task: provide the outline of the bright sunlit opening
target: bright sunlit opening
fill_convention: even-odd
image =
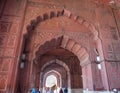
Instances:
[[[47,77],[46,80],[46,87],[53,87],[55,84],[57,87],[57,78],[53,75],[51,75]]]

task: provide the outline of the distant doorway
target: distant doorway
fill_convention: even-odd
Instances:
[[[58,86],[57,85],[57,80],[56,76],[52,75],[48,75],[50,76],[47,76],[46,81],[46,85],[45,83],[46,87]]]
[[[46,92],[55,93],[59,93],[59,89],[60,89],[58,86],[58,81],[56,76],[54,75],[51,75],[47,76],[47,77],[45,81],[45,90]]]

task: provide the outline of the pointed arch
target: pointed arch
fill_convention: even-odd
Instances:
[[[103,60],[104,56],[103,58],[103,51],[100,49],[102,48],[101,41],[98,35],[99,35],[99,34],[94,25],[91,23],[87,21],[79,16],[75,15],[68,10],[66,9],[61,9],[63,10],[52,11],[48,13],[44,13],[43,15],[39,15],[39,16],[32,20],[31,20],[30,24],[28,24],[27,28],[27,32],[23,35],[29,35],[36,27],[36,26],[42,22],[47,21],[45,20],[51,19],[62,16],[65,16],[72,20],[73,20],[79,24],[84,26],[90,30],[92,35],[91,35],[95,44],[94,48],[96,48],[98,50],[99,54]],[[89,55],[86,50],[85,48],[81,48],[79,44],[77,43],[75,43],[75,45],[73,49],[70,51],[77,55],[77,56],[80,60],[82,64],[83,63],[86,61],[89,61]],[[35,50],[34,52],[33,59],[35,58],[35,54],[37,50],[38,50],[40,46],[38,46]],[[72,43],[71,46],[67,46],[64,48],[69,50],[72,46]],[[83,54],[81,56],[81,53],[85,53]],[[77,49],[74,48],[77,47]],[[70,42],[72,42],[71,40]],[[78,48],[78,52],[77,50]]]
[[[47,20],[50,19],[62,16],[65,16],[75,21],[79,24],[84,26],[90,30],[94,37],[92,38],[95,40],[99,39],[98,38],[98,33],[94,25],[91,23],[80,17],[76,15],[75,15],[68,10],[64,9],[62,10],[56,11],[52,11],[48,13],[44,13],[43,15],[38,15],[40,16],[36,17],[36,19],[31,20],[30,24],[28,24],[27,28],[27,32],[25,33],[26,35],[33,31],[36,27],[36,26],[42,22]]]
[[[43,70],[48,66],[51,64],[55,63],[63,67],[64,67],[67,72],[68,78],[68,87],[71,88],[71,79],[70,70],[68,66],[62,61],[57,59],[53,60],[52,60],[48,62],[42,66],[41,71],[40,77],[44,76],[43,75]],[[56,72],[60,77],[62,76],[60,74]],[[41,79],[40,78],[40,80],[41,80]],[[43,81],[44,81],[44,80],[43,79]]]
[[[88,63],[89,59],[89,55],[87,51],[87,50],[74,40],[70,38],[68,38],[70,37],[65,35],[48,41],[45,41],[47,42],[42,45],[41,44],[39,45],[38,46],[35,50],[33,54],[33,61],[36,57],[37,59],[37,52],[40,53],[41,47],[40,46],[48,45],[47,44],[48,42],[48,44],[53,41],[56,42],[57,40],[57,39],[61,38],[61,44],[58,46],[60,47],[67,50],[77,56],[80,61],[80,63],[81,65],[85,63],[87,61]],[[49,50],[53,48],[54,47],[50,47],[50,48],[47,49]],[[44,47],[46,51],[43,52],[45,52],[48,50]]]

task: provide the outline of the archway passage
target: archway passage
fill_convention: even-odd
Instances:
[[[61,61],[67,65],[69,70],[66,70],[66,65],[58,66],[59,64],[54,63],[47,67],[48,71],[50,70],[54,70],[60,73],[61,77],[63,72],[67,72],[63,76],[66,75],[65,84],[62,83],[61,87],[67,87],[71,89],[78,89],[82,88],[91,90],[95,89],[93,87],[93,78],[95,75],[93,77],[92,73],[92,68],[90,58],[90,54],[94,54],[91,58],[92,60],[95,59],[95,53],[93,52],[94,48],[98,48],[97,44],[101,44],[97,42],[99,41],[98,37],[98,34],[93,25],[90,24],[80,18],[80,20],[77,16],[71,15],[73,14],[68,15],[70,13],[67,11],[64,12],[58,12],[57,16],[53,16],[52,18],[48,19],[49,17],[45,14],[42,20],[40,16],[35,20],[37,21],[31,21],[31,26],[28,27],[28,31],[32,32],[28,34],[27,43],[26,50],[24,50],[28,53],[27,57],[30,63],[29,69],[28,69],[30,78],[29,76],[28,81],[29,82],[31,82],[26,86],[33,87],[38,87],[42,88],[45,86],[41,83],[46,80],[40,80],[41,76],[40,76],[42,72],[43,74],[42,68],[46,63],[50,63],[51,60],[55,60],[57,59]],[[66,25],[62,26],[60,19],[66,19],[63,21],[67,24]],[[100,82],[99,86],[96,84],[97,87],[103,87],[103,86],[102,82]],[[59,25],[54,25],[54,22],[58,22]],[[58,17],[58,16],[62,16],[64,13],[65,17]],[[74,20],[69,19],[69,18],[73,18]],[[55,69],[57,67],[60,69]],[[48,72],[45,69],[46,73]],[[55,28],[51,27],[55,26]],[[100,78],[101,81],[101,77],[97,77]],[[68,17],[67,19],[66,14]],[[55,17],[57,17],[58,18],[53,18]],[[49,67],[52,66],[54,67]]]
[[[44,90],[46,86],[45,83],[45,79],[46,81],[47,76],[53,75],[57,77],[57,82],[58,80],[57,86],[58,90],[59,88],[63,88],[64,91],[64,88],[68,88],[69,92],[72,89],[76,89],[78,90],[83,89],[83,81],[81,75],[82,77],[82,70],[80,64],[79,64],[80,62],[77,57],[77,56],[74,55],[74,54],[67,50],[62,48],[53,48],[46,52],[42,55],[41,54],[40,59],[37,59],[37,63],[39,66],[37,67],[42,69],[38,69],[38,72],[40,72],[40,77],[38,77],[40,81],[40,83],[37,85],[40,85],[40,88]],[[39,81],[36,81],[36,85],[39,82]]]
[[[52,70],[50,71],[48,71],[48,72],[44,74],[43,81],[43,86],[42,91],[45,92],[50,92],[51,91],[55,93],[59,93],[59,91],[61,86],[60,82],[61,84],[61,76],[59,72]],[[41,81],[42,81],[42,80],[41,79]]]
[[[45,85],[47,87],[53,87],[55,84],[57,87],[57,80],[56,76],[52,75],[51,75],[47,76],[47,77],[45,81],[46,82]]]

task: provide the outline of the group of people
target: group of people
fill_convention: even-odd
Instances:
[[[68,93],[68,89],[67,88],[63,89],[61,87],[58,91],[57,89],[55,90],[50,88],[46,88],[46,89],[45,93]]]
[[[63,90],[61,87],[59,91],[60,92],[56,91],[56,93],[68,93],[68,89],[66,88]],[[31,93],[40,93],[39,89],[37,88],[32,88]],[[54,93],[54,90],[50,88],[46,88],[46,93]]]

